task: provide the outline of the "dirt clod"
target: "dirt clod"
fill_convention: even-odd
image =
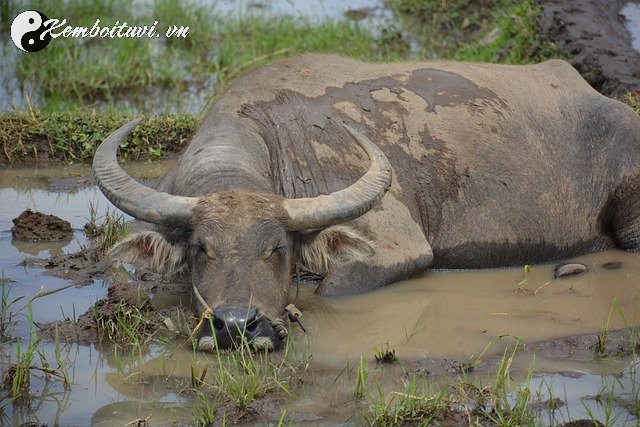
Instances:
[[[11,229],[13,237],[18,239],[36,241],[43,241],[41,240],[53,241],[70,240],[73,236],[73,230],[69,222],[53,215],[49,215],[27,209],[20,214],[18,218],[13,219],[14,226]]]

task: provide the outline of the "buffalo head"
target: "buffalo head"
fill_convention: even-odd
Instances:
[[[199,332],[198,349],[206,350],[231,347],[241,336],[257,348],[277,349],[286,334],[281,320],[287,304],[291,272],[297,262],[316,272],[326,274],[338,264],[365,259],[373,254],[373,244],[350,228],[339,224],[355,219],[370,210],[382,197],[390,186],[391,167],[385,155],[364,135],[345,125],[348,131],[369,156],[371,164],[367,173],[348,188],[333,193],[312,198],[288,199],[278,195],[237,190],[213,193],[199,197],[173,195],[149,188],[131,178],[117,165],[116,154],[118,146],[140,120],[135,120],[114,132],[99,147],[94,157],[93,168],[100,189],[115,206],[136,218],[160,226],[159,231],[147,231],[134,234],[115,246],[111,254],[121,261],[144,266],[159,273],[173,273],[188,269],[192,279],[195,309],[199,312],[211,313],[210,319]]]

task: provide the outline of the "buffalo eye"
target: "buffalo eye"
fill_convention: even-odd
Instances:
[[[206,254],[206,250],[203,245],[196,243],[191,245],[190,252],[192,257],[199,256],[205,254]]]
[[[266,251],[265,251],[267,258],[271,258],[275,256],[282,258],[284,258],[287,249],[285,245],[276,245]]]

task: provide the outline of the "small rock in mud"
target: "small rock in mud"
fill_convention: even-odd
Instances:
[[[612,262],[608,262],[602,265],[605,269],[614,270],[622,268],[623,265],[622,262],[616,261],[610,261]]]
[[[588,271],[588,267],[584,264],[573,262],[564,263],[558,264],[555,268],[554,272],[554,276],[556,279],[572,275],[580,274]]]
[[[13,237],[17,239],[36,241],[46,240],[51,241],[59,241],[73,238],[73,230],[69,222],[53,215],[49,215],[27,209],[17,218],[13,219],[14,226],[11,229]]]

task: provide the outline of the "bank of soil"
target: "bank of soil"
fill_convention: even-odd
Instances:
[[[633,48],[631,34],[625,26],[626,18],[619,13],[630,0],[543,0],[542,10],[538,17],[539,31],[545,39],[556,44],[559,52],[563,56],[575,67],[589,84],[604,95],[615,97],[631,92],[640,91],[640,53]]]

